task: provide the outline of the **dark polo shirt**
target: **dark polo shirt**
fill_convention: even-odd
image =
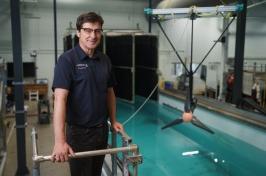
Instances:
[[[106,123],[108,115],[107,108],[107,91],[108,87],[112,87],[116,84],[115,79],[112,73],[110,58],[99,51],[95,51],[94,55],[91,59],[86,55],[78,44],[76,47],[72,49],[67,51],[60,56],[54,70],[54,79],[52,89],[61,88],[69,90],[69,94],[67,98],[66,120],[69,125],[74,125],[88,127],[92,127],[97,125],[101,123]]]

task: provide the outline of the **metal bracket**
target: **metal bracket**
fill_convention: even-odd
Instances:
[[[19,81],[14,81],[13,80],[12,85],[23,85],[26,84],[22,81],[23,82]]]
[[[15,114],[25,114],[26,111],[24,110],[17,110],[16,109]]]
[[[142,163],[143,162],[143,158],[142,155],[138,154],[138,155],[127,156],[127,160],[131,163],[133,164],[131,165],[137,165]]]
[[[28,124],[27,122],[23,125],[15,125],[14,129],[15,128],[19,128],[17,129],[26,128]]]
[[[243,4],[236,4],[238,5],[230,6],[225,6],[207,7],[199,7],[193,6],[189,8],[179,8],[161,9],[157,9],[145,8],[144,11],[147,15],[168,15],[179,14],[184,15],[194,13],[198,14],[203,13],[210,13],[227,12],[239,12],[243,10]]]

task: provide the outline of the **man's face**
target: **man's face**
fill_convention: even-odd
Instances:
[[[82,48],[86,49],[87,50],[94,50],[99,44],[101,40],[102,30],[102,29],[101,25],[97,22],[93,23],[88,22],[83,24],[81,30],[79,31],[77,31],[77,35],[79,38],[79,42]]]

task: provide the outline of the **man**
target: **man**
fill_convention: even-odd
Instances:
[[[260,91],[260,85],[258,80],[255,80],[255,82],[252,87],[251,93],[251,97],[253,98],[256,103],[260,104],[261,100]]]
[[[115,131],[123,130],[123,126],[116,120],[116,101],[113,88],[115,81],[111,71],[111,63],[107,56],[96,50],[101,40],[103,20],[102,17],[93,12],[81,14],[77,19],[76,26],[79,39],[79,44],[74,48],[61,55],[55,68],[53,87],[55,99],[54,102],[54,127],[55,143],[52,155],[53,161],[61,162],[68,161],[68,155],[74,155],[74,152],[78,152],[102,149],[107,147],[108,130],[107,121],[109,115],[112,126]],[[71,176],[100,176],[104,158],[104,156],[97,156],[85,158],[69,160]],[[65,133],[65,121],[67,124]]]
[[[230,73],[227,78],[226,82],[227,84],[227,86],[226,91],[227,89],[226,96],[226,102],[232,103],[232,97],[233,99],[232,95],[233,93],[234,79],[234,73]]]

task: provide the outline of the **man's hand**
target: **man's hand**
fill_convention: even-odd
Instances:
[[[69,157],[69,153],[72,156],[76,155],[75,154],[70,146],[65,142],[61,143],[56,143],[54,146],[53,152],[52,155],[52,161],[55,162],[55,161],[58,162],[63,162],[68,161]]]
[[[123,125],[120,123],[116,121],[117,122],[112,123],[112,127],[116,132],[125,130],[123,129]]]

